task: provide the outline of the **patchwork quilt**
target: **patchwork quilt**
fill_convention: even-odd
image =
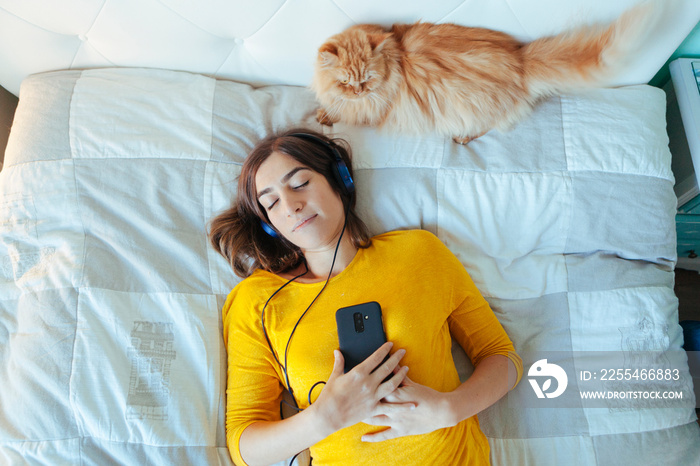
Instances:
[[[463,147],[437,135],[400,135],[363,127],[320,127],[314,118],[317,105],[309,89],[291,86],[259,87],[174,70],[110,69],[40,73],[24,80],[0,182],[0,464],[230,464],[224,429],[226,357],[221,328],[221,306],[238,279],[207,243],[207,223],[232,202],[242,161],[256,142],[270,132],[302,125],[347,139],[353,150],[359,211],[374,234],[394,229],[423,228],[436,234],[462,261],[523,357],[526,372],[518,387],[478,417],[490,444],[494,465],[626,464],[699,464],[700,436],[673,288],[675,260],[675,198],[664,116],[664,92],[646,85],[554,97],[540,104],[532,116],[507,133],[491,132]],[[600,384],[616,398],[585,400],[580,393]],[[463,378],[473,369],[457,346],[453,356]],[[675,398],[658,401],[642,393],[675,392]]]

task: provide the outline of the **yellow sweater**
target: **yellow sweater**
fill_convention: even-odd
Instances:
[[[339,347],[334,313],[338,308],[375,300],[381,305],[387,340],[394,342],[394,351],[403,348],[407,351],[400,364],[410,366],[410,378],[416,382],[444,392],[455,390],[460,383],[451,354],[451,334],[460,343],[475,366],[485,357],[497,354],[509,357],[518,369],[518,381],[522,373],[522,363],[507,335],[462,265],[440,240],[429,232],[415,230],[390,232],[374,237],[369,248],[359,250],[347,268],[331,280],[299,325],[289,346],[288,373],[299,408],[308,408],[308,392],[316,382],[327,380],[333,368],[333,350]],[[243,430],[257,420],[279,420],[284,376],[271,353],[262,331],[261,312],[266,301],[287,280],[259,269],[232,290],[223,309],[223,333],[228,355],[228,371],[226,423],[227,442],[237,464],[244,465],[237,446]],[[314,466],[367,464],[396,465],[448,465],[489,464],[488,441],[480,430],[477,417],[473,416],[453,427],[418,436],[409,436],[377,443],[363,443],[360,439],[363,434],[384,429],[362,423],[338,431],[310,448]],[[282,364],[287,341],[296,322],[323,286],[324,282],[309,284],[292,282],[271,299],[265,311],[265,325],[272,344]],[[312,393],[312,402],[317,398],[323,386],[317,386]]]

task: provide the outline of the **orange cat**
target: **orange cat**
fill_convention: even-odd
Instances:
[[[610,25],[587,26],[524,44],[507,34],[492,30],[447,24],[418,23],[409,25],[397,24],[388,30],[376,25],[356,25],[330,38],[320,48],[311,86],[323,108],[318,111],[317,120],[327,126],[339,121],[354,125],[369,125],[417,133],[434,131],[454,138],[455,142],[465,144],[494,128],[506,131],[528,115],[537,101],[543,98],[588,87],[601,86],[615,73],[616,67],[651,26],[658,14],[655,3],[647,2],[632,8]]]

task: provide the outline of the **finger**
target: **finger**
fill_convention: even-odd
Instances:
[[[407,376],[407,373],[403,379],[403,383],[402,381],[403,386],[406,386],[415,385],[415,382]]]
[[[395,390],[380,400],[380,402],[385,403],[402,403],[407,401],[411,401],[411,399],[406,397],[400,389],[400,387]]]
[[[406,350],[400,349],[393,354],[384,362],[372,372],[373,377],[377,380],[382,381],[392,374],[396,368],[398,368],[400,361],[406,353]],[[401,367],[397,373],[397,374],[401,374]]]
[[[405,413],[412,410],[416,409],[416,403],[412,402],[406,402],[388,403],[384,402],[379,404],[375,409],[375,416],[383,416],[387,418]]]
[[[405,379],[408,371],[408,366],[404,366],[388,380],[384,383],[380,384],[377,390],[377,396],[382,399],[388,396],[397,390],[401,385]]]
[[[363,420],[362,422],[369,425],[378,426],[388,426],[390,423],[390,418],[384,414],[380,414]]]
[[[344,374],[344,358],[342,354],[339,350],[334,350],[334,364],[329,380]]]
[[[356,366],[356,369],[363,371],[366,373],[370,373],[381,364],[384,359],[389,353],[393,346],[393,342],[386,342],[379,348],[362,362]]]
[[[378,432],[370,434],[366,434],[361,437],[361,441],[366,442],[379,442],[395,438],[397,438],[399,435],[394,429],[391,428]]]
[[[406,375],[403,380],[399,385],[399,387],[403,387],[411,385],[415,383]],[[392,374],[397,374],[401,371],[402,367],[402,366],[398,365],[393,369]]]

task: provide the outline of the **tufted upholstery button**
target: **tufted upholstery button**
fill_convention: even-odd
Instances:
[[[82,34],[79,34],[78,36],[79,40],[84,41],[82,42],[86,42],[88,40],[86,35]]]

